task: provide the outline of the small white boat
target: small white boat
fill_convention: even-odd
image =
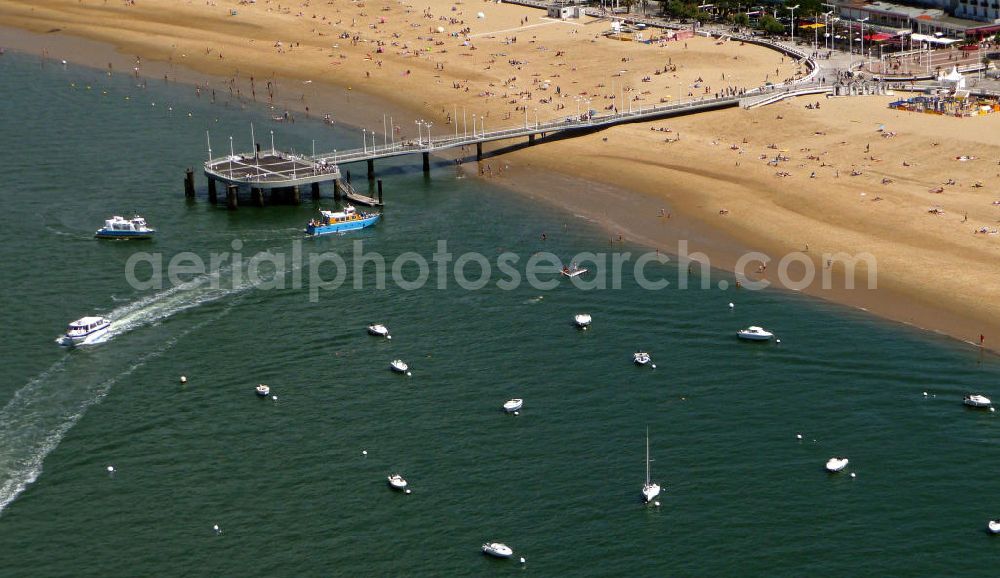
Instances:
[[[849,462],[848,458],[844,457],[831,457],[827,462],[825,466],[826,470],[831,473],[835,473],[841,471],[847,466]]]
[[[143,217],[137,215],[131,219],[126,219],[120,216],[116,215],[111,218],[106,220],[104,226],[95,232],[95,237],[105,239],[150,239],[155,235],[156,231],[148,225]]]
[[[488,555],[500,558],[510,558],[513,554],[512,549],[503,543],[492,542],[483,544],[482,549],[483,552]]]
[[[646,352],[636,352],[633,357],[634,363],[638,365],[644,365],[648,364],[651,360],[650,355]]]
[[[773,333],[769,332],[758,326],[752,326],[738,331],[736,336],[740,339],[751,341],[768,341],[774,337]]]
[[[408,483],[399,473],[391,475],[387,478],[389,484],[393,489],[400,490],[405,490],[408,484]]]
[[[506,412],[511,413],[518,411],[522,408],[523,404],[523,399],[519,398],[513,398],[504,403],[503,408]]]
[[[991,400],[986,396],[979,394],[971,394],[965,396],[963,403],[968,406],[981,408],[991,407]]]
[[[642,491],[644,502],[648,504],[658,496],[661,490],[660,486],[651,480],[649,449],[649,440],[648,429],[647,427],[646,438],[646,479]]]
[[[406,373],[408,370],[408,365],[400,359],[397,359],[390,362],[390,368],[394,371],[400,373]]]
[[[574,324],[579,328],[584,329],[590,326],[592,322],[592,316],[589,314],[578,314],[574,316]]]
[[[268,385],[263,384],[259,384],[255,389],[256,394],[261,397],[267,397],[270,393],[270,389]]]
[[[988,531],[992,534],[1000,534],[1000,519],[996,520],[990,520],[987,525]]]
[[[98,342],[101,338],[107,334],[111,327],[111,322],[106,318],[95,316],[88,316],[72,322],[68,325],[66,333],[55,340],[61,345],[70,346],[89,345]]]
[[[392,339],[391,338],[389,331],[385,325],[381,324],[370,324],[367,329],[368,333],[373,336],[384,337],[388,339]]]
[[[585,273],[589,270],[588,269],[579,267],[575,262],[568,267],[564,266],[561,272],[563,275],[571,278],[576,277]]]

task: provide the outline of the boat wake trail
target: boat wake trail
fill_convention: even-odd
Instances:
[[[113,322],[112,328],[101,340],[106,342],[141,328],[155,325],[179,313],[235,295],[220,312],[192,326],[156,337],[155,347],[146,349],[146,354],[105,356],[103,347],[87,351],[67,352],[51,366],[19,389],[0,412],[0,513],[40,475],[44,460],[91,406],[103,399],[115,384],[152,360],[164,354],[188,334],[221,318],[239,304],[241,296],[261,283],[265,283],[294,271],[299,265],[253,283],[248,281],[240,284],[225,283],[218,277],[227,275],[228,271],[202,276],[185,283],[115,308],[106,314]],[[121,363],[127,359],[128,366],[121,368]]]
[[[231,310],[232,304],[219,313],[159,343],[157,348],[132,360],[130,364],[111,378],[81,383],[71,372],[73,354],[67,354],[19,390],[0,412],[0,514],[41,474],[43,462],[47,455],[56,448],[65,435],[85,413],[89,407],[101,401],[116,383],[127,377],[150,361],[164,354],[190,333],[221,318]]]

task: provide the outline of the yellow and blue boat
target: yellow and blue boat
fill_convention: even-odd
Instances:
[[[308,235],[315,236],[357,230],[372,226],[381,219],[381,213],[368,213],[358,212],[352,205],[346,205],[342,211],[331,211],[321,210],[321,218],[310,221],[305,231]]]

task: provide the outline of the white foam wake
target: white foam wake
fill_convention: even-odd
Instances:
[[[170,349],[181,339],[193,331],[222,317],[239,301],[234,300],[218,314],[191,327],[166,340],[154,350],[134,357],[129,365],[120,371],[110,370],[112,377],[89,383],[72,372],[74,368],[86,363],[87,357],[76,359],[77,355],[69,352],[17,391],[0,412],[0,513],[41,475],[44,458],[56,448],[65,435],[85,413],[88,408],[103,399],[117,382]],[[105,343],[134,330],[152,325],[184,311],[234,295],[243,293],[255,287],[254,283],[244,282],[234,286],[217,277],[228,275],[228,270],[217,274],[207,275],[115,308],[106,314],[113,322],[112,329],[102,338],[100,347],[110,347]],[[274,276],[287,274],[291,270],[278,272]],[[271,279],[260,279],[263,284]]]

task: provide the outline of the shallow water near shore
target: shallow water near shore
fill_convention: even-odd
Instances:
[[[9,337],[0,344],[5,370],[0,389],[0,539],[5,575],[388,575],[479,575],[518,572],[521,564],[484,558],[477,549],[486,540],[506,541],[538,575],[987,575],[1000,544],[985,533],[986,520],[997,517],[995,463],[1000,447],[996,414],[963,408],[961,395],[972,390],[1000,397],[1000,363],[960,343],[879,320],[838,306],[778,291],[640,290],[627,266],[619,290],[583,291],[562,280],[553,290],[498,288],[499,270],[481,291],[431,287],[409,292],[394,285],[325,291],[311,302],[308,287],[267,290],[250,282],[135,291],[125,280],[126,261],[137,251],[231,255],[238,238],[242,255],[289,251],[318,205],[243,207],[235,213],[207,204],[201,173],[197,201],[184,201],[183,169],[200,166],[209,129],[217,155],[233,134],[237,152],[250,146],[249,122],[266,149],[273,129],[279,148],[352,148],[358,131],[310,122],[272,124],[266,111],[213,104],[189,87],[116,76],[9,53],[1,57],[0,125],[10,138],[3,189],[7,217],[0,252]],[[610,250],[597,225],[547,207],[537,207],[440,162],[425,180],[417,158],[378,163],[388,205],[384,222],[360,234],[304,241],[305,255],[333,250],[349,261],[353,239],[392,260],[410,250],[429,258],[443,239],[454,255],[476,250],[492,261],[505,250],[522,255]],[[115,335],[100,347],[68,352],[51,342],[69,320],[95,312],[119,320]],[[138,211],[161,231],[156,241],[143,244],[97,242],[92,233],[110,214]],[[664,486],[660,509],[641,505],[645,427],[650,429],[654,479]],[[754,323],[777,332],[781,344],[738,344],[733,332]],[[390,492],[384,477],[398,470],[410,481],[411,495]],[[370,338],[363,328],[376,319],[391,327],[392,341]],[[828,475],[822,466],[834,454],[852,460],[844,474]],[[526,399],[520,416],[503,415],[500,404],[513,396]],[[594,327],[582,333],[570,325],[573,313],[592,313]],[[390,374],[387,362],[399,356],[411,365],[411,377]],[[631,352],[648,349],[657,369],[634,367]],[[277,401],[256,398],[253,386],[268,382]],[[673,264],[646,273],[676,279]],[[351,167],[359,186],[364,165]],[[614,246],[637,256],[643,248]]]

